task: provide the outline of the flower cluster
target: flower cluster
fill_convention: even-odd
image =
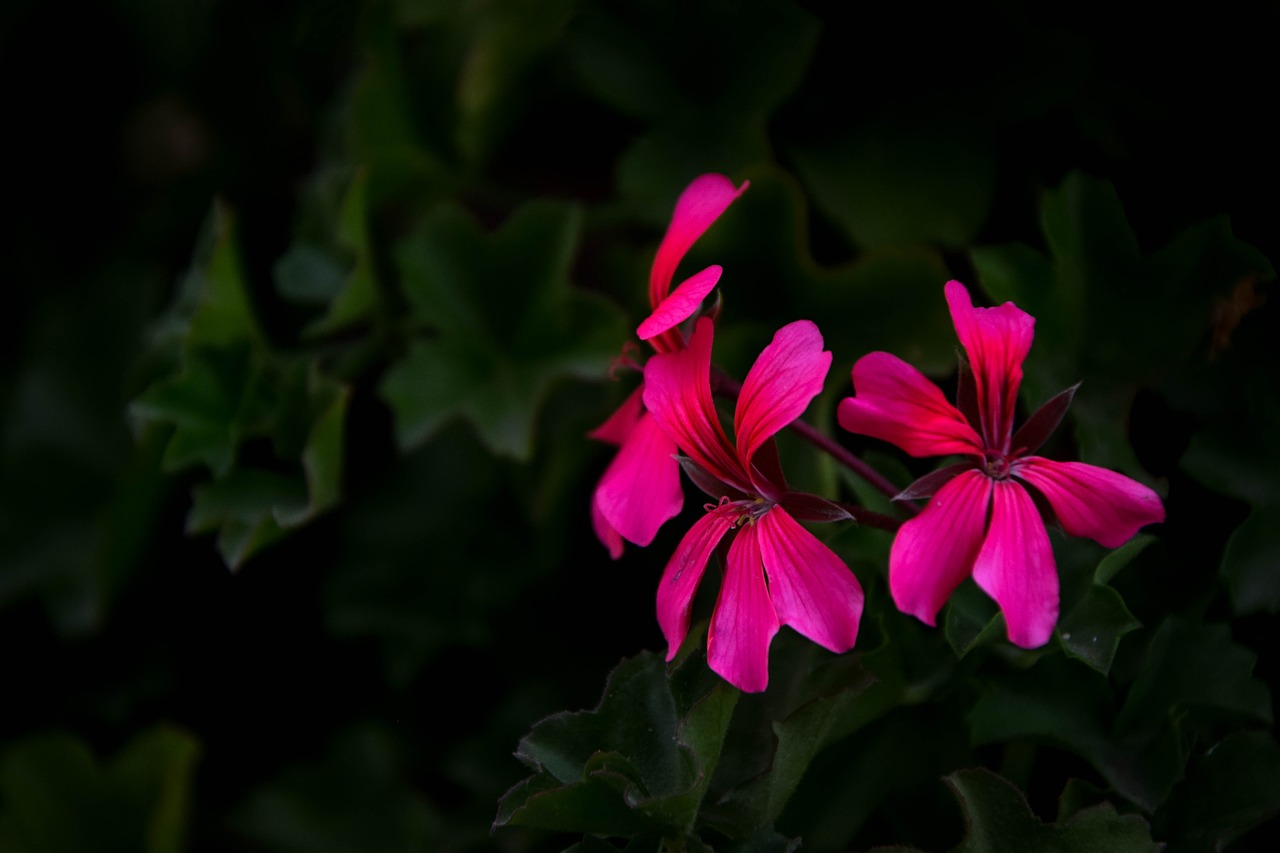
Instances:
[[[704,175],[683,192],[651,270],[649,297],[653,311],[636,332],[656,350],[643,367],[643,384],[592,436],[620,447],[592,497],[595,532],[616,560],[625,540],[643,546],[683,507],[679,467],[712,499],[677,546],[658,585],[657,614],[672,660],[688,634],[693,598],[714,552],[726,565],[706,638],[710,668],[745,692],[767,688],[769,645],[782,624],[837,654],[853,648],[863,607],[863,590],[847,565],[800,522],[850,518],[848,511],[819,497],[790,490],[772,440],[779,431],[793,425],[822,389],[832,358],[815,323],[799,319],[780,328],[752,366],[737,396],[731,441],[722,426],[710,386],[714,319],[699,315],[704,299],[719,282],[722,268],[711,265],[670,290],[677,266],[692,245],[745,189],[718,175]],[[838,422],[846,430],[891,442],[912,456],[961,456],[905,489],[899,499],[932,498],[921,512],[898,527],[889,557],[889,588],[897,608],[931,625],[953,590],[969,576],[1001,607],[1010,642],[1028,649],[1049,641],[1059,617],[1058,578],[1044,518],[1050,514],[1065,531],[1116,548],[1145,525],[1164,520],[1164,508],[1154,491],[1128,477],[1084,463],[1058,462],[1034,455],[1063,417],[1076,389],[1055,396],[1015,431],[1014,419],[1024,363],[1033,339],[1034,319],[1010,302],[994,308],[975,308],[965,286],[952,280],[944,289],[963,352],[957,406],[915,368],[889,353],[873,352],[859,359],[851,371],[855,394],[839,403]]]

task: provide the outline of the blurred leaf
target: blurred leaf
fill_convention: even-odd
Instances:
[[[1280,747],[1271,733],[1256,731],[1236,731],[1226,736],[1189,767],[1186,781],[1179,786],[1156,818],[1165,822],[1166,828],[1162,835],[1170,839],[1169,853],[1207,853],[1224,849],[1231,841],[1258,824],[1280,813]]]
[[[1257,655],[1233,642],[1228,626],[1210,624],[1200,625],[1172,618],[1161,625],[1151,643],[1144,663],[1117,720],[1118,731],[1138,730],[1149,725],[1151,720],[1192,708],[1211,709],[1237,719],[1266,723],[1272,722],[1271,696],[1267,686],[1252,675]]]
[[[1011,300],[1036,317],[1036,343],[1026,364],[1026,399],[1034,406],[1064,387],[1084,380],[1073,408],[1081,457],[1094,464],[1138,474],[1142,471],[1128,441],[1128,416],[1136,387],[1187,361],[1213,324],[1215,298],[1231,290],[1243,276],[1273,278],[1274,272],[1264,256],[1232,235],[1228,221],[1219,218],[1185,230],[1159,252],[1143,257],[1120,201],[1111,184],[1073,172],[1056,189],[1044,194],[1040,224],[1050,250],[1047,258],[1021,244],[973,250],[972,259],[982,285],[996,302]]]
[[[1002,853],[1015,850],[1019,853],[1154,853],[1160,848],[1153,842],[1146,822],[1136,815],[1119,815],[1109,803],[1080,811],[1065,822],[1045,825],[1034,814],[1020,791],[1004,779],[983,768],[957,771],[946,779],[965,812],[968,831],[965,839],[953,853]]]
[[[1280,504],[1276,504],[1254,510],[1250,515],[1232,534],[1227,544],[1223,558],[1221,571],[1229,586],[1234,611],[1241,615],[1261,612],[1274,613],[1280,612],[1280,573],[1276,569],[1280,562]]]
[[[324,758],[287,770],[276,779],[250,793],[231,818],[232,825],[272,850],[296,853],[404,853],[437,848],[442,832],[442,819],[435,808],[410,783],[402,762],[403,749],[385,730],[369,724],[339,734]]]
[[[770,159],[766,126],[774,111],[801,81],[819,33],[819,21],[798,7],[754,0],[745,3],[722,0],[693,4],[663,0],[657,3],[596,4],[584,9],[568,29],[568,49],[582,86],[622,113],[648,120],[651,129],[622,155],[616,167],[621,194],[656,223],[669,217],[671,203],[692,178],[704,172],[737,173],[746,166]]]
[[[934,124],[861,122],[849,133],[795,150],[796,167],[818,206],[839,225],[857,246],[864,248],[931,243],[953,248],[967,247],[987,220],[995,189],[995,147],[981,129],[956,121]]]
[[[414,340],[406,357],[389,369],[380,389],[395,415],[398,442],[407,449],[427,440],[444,422],[459,416],[470,422],[493,453],[528,460],[533,448],[533,430],[539,407],[551,386],[560,379],[601,377],[626,334],[616,310],[591,294],[570,290],[566,279],[577,241],[579,216],[575,210],[547,203],[532,203],[518,210],[498,232],[486,236],[475,222],[455,208],[440,207],[415,234],[401,243],[395,256],[415,319],[435,333],[432,338]]]
[[[75,853],[86,850],[176,853],[183,849],[192,776],[199,749],[194,738],[176,729],[160,726],[137,736],[108,765],[100,765],[81,741],[65,733],[33,736],[8,747],[0,761],[0,802],[0,847],[38,853]]]

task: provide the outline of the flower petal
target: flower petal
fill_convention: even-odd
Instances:
[[[675,444],[664,432],[656,420],[647,412],[642,414],[604,474],[595,492],[595,505],[609,525],[626,540],[642,546],[649,544],[662,524],[680,512],[683,502]]]
[[[975,308],[965,287],[959,281],[949,281],[944,288],[958,338],[966,351],[976,380],[976,392],[983,437],[988,448],[1008,454],[1018,391],[1023,374],[1022,365],[1033,341],[1035,319],[1011,302],[992,308]]]
[[[834,553],[778,505],[756,521],[760,549],[768,579],[770,596],[779,620],[816,643],[836,653],[845,652],[854,646],[864,602],[863,590],[851,570]]]
[[[749,470],[751,459],[762,444],[801,415],[813,397],[820,393],[832,360],[832,353],[823,350],[823,338],[817,326],[807,319],[789,323],[776,332],[771,343],[764,348],[747,374],[736,405],[734,425],[739,459],[744,469]]]
[[[671,221],[656,254],[650,274],[650,306],[656,310],[666,297],[678,265],[693,244],[740,194],[750,185],[746,182],[737,189],[727,177],[717,174],[705,174],[695,179],[683,192],[677,201]]]
[[[590,438],[617,446],[623,445],[643,413],[641,386],[631,393],[618,409],[601,425],[589,433]]]
[[[735,511],[718,506],[696,521],[677,546],[664,571],[657,593],[657,618],[669,646],[667,660],[674,659],[687,634],[693,597],[713,551],[724,535],[733,525]]]
[[[712,265],[688,278],[669,295],[664,298],[649,317],[644,320],[637,329],[638,338],[648,340],[676,326],[691,316],[698,310],[707,294],[717,285],[723,270],[719,265]]]
[[[853,367],[852,376],[856,396],[843,399],[838,406],[838,421],[845,430],[890,442],[916,457],[955,454],[981,455],[983,450],[979,436],[959,411],[945,399],[940,389],[914,367],[889,353],[873,352],[859,359]]]
[[[707,649],[708,665],[727,681],[745,692],[762,692],[768,685],[768,648],[780,625],[766,585],[757,533],[758,525],[749,525],[741,530],[730,547],[726,572],[709,628]]]
[[[1116,472],[1079,462],[1059,462],[1033,456],[1017,461],[1013,468],[1013,474],[1036,488],[1048,501],[1063,528],[1072,535],[1088,537],[1109,548],[1117,547],[1132,538],[1142,526],[1164,521],[1165,511],[1159,496],[1147,486]]]
[[[649,359],[645,368],[644,405],[681,450],[715,477],[744,492],[753,492],[750,482],[720,424],[710,390],[710,363],[713,338],[713,322],[708,318],[700,318],[687,349],[657,354]]]
[[[599,540],[608,550],[612,559],[619,560],[624,551],[624,541],[618,532],[610,525],[601,512],[594,495],[591,504],[591,517],[593,528]]]
[[[959,474],[942,488],[919,515],[903,524],[892,545],[889,563],[890,591],[899,610],[915,616],[931,626],[935,624],[936,614],[954,589],[969,574],[983,541],[992,480],[975,469]]]
[[[993,482],[991,518],[985,542],[974,563],[973,576],[975,582],[997,602],[1005,617],[1009,641],[1024,648],[1035,648],[1045,644],[1051,636],[1059,614],[1059,586],[1052,549],[1039,511],[1023,486],[1013,479]]]

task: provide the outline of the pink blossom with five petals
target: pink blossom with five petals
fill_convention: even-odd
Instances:
[[[642,402],[642,389],[637,389],[606,422],[591,433],[591,437],[615,445],[620,448],[599,482],[593,495],[591,513],[594,531],[615,560],[622,555],[625,540],[641,546],[649,544],[662,524],[679,513],[683,503],[675,446],[650,417]],[[723,269],[715,264],[692,275],[672,291],[671,285],[676,269],[688,250],[749,185],[736,186],[724,175],[708,174],[696,178],[681,194],[650,271],[649,300],[653,312],[636,331],[660,353],[682,350],[686,344],[678,326],[694,314],[719,280]]]
[[[1015,433],[1013,423],[1023,363],[1032,343],[1035,319],[1011,302],[992,308],[975,308],[964,285],[952,280],[945,287],[946,299],[974,381],[968,387],[963,368],[960,401],[968,416],[944,398],[941,391],[916,369],[889,353],[875,352],[862,357],[852,369],[855,396],[840,401],[838,419],[844,429],[891,442],[913,456],[965,454],[970,460],[928,475],[902,494],[906,497],[933,497],[922,513],[902,525],[890,550],[889,587],[897,607],[930,625],[953,590],[968,576],[996,601],[1004,615],[1010,641],[1026,649],[1041,646],[1051,637],[1059,614],[1059,586],[1054,559],[1043,518],[1032,494],[1039,493],[1068,534],[1088,537],[1111,549],[1125,543],[1144,525],[1164,520],[1164,507],[1150,488],[1113,471],[1078,462],[1059,462],[1032,455],[1064,414],[1075,388],[1056,396]]]
[[[707,657],[710,668],[745,692],[761,692],[768,684],[768,651],[773,637],[783,624],[837,654],[854,646],[863,605],[863,591],[847,565],[795,519],[813,496],[800,496],[787,489],[771,438],[797,418],[820,391],[832,359],[816,326],[810,321],[796,321],[780,329],[746,375],[733,418],[736,444],[729,441],[720,423],[712,397],[709,377],[714,324],[707,317],[698,320],[688,348],[653,356],[645,368],[644,405],[681,450],[696,483],[717,501],[697,520],[678,545],[662,576],[657,596],[657,617],[669,647],[667,659],[673,659],[688,633],[692,600],[713,551],[725,536],[736,531],[727,553],[726,569],[708,631]]]

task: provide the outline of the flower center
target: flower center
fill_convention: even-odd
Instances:
[[[1011,475],[1014,464],[1022,454],[1026,452],[1026,448],[1019,448],[1008,454],[988,449],[983,455],[982,469],[985,474],[994,479],[1001,480],[1008,479]]]
[[[717,512],[728,518],[732,518],[732,528],[741,528],[765,515],[775,506],[775,502],[766,498],[760,497],[744,500],[732,500],[727,496],[722,496],[717,504],[705,504],[704,509],[709,512]]]

